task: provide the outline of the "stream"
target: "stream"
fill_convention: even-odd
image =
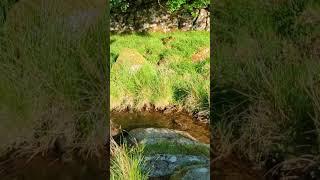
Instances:
[[[151,112],[147,111],[143,111],[139,112],[111,112],[111,120],[116,124],[121,126],[121,129],[128,131],[138,128],[165,128],[177,130],[186,132],[202,143],[209,144],[210,142],[210,134],[209,125],[204,123],[198,122],[191,117],[188,113],[184,112],[178,112],[170,113],[166,114],[162,112],[152,111]]]

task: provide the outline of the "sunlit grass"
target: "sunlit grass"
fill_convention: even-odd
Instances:
[[[208,110],[209,106],[209,70],[210,62],[209,58],[202,62],[192,62],[192,55],[197,52],[200,48],[209,47],[210,37],[208,32],[193,32],[177,32],[164,34],[158,33],[152,33],[145,35],[136,34],[122,35],[111,35],[111,66],[112,68],[121,51],[125,48],[136,49],[147,61],[137,73],[133,74],[127,68],[119,69],[111,68],[111,91],[110,95],[111,101],[111,109],[121,109],[129,107],[136,109],[140,109],[145,105],[153,104],[158,108],[162,108],[173,104],[178,105],[190,111]],[[170,36],[172,40],[165,44],[162,39]]]
[[[143,167],[145,162],[143,154],[144,148],[145,147],[141,145],[137,145],[133,147],[127,147],[129,146],[125,143],[119,146],[113,141],[111,141],[111,152],[112,156],[110,160],[111,162],[110,173],[111,177],[110,175],[111,180],[147,180],[148,178],[148,173],[144,170],[141,168]]]

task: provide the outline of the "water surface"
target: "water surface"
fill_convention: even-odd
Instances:
[[[189,133],[192,136],[201,142],[208,144],[210,143],[210,136],[209,125],[204,123],[198,122],[194,119],[188,113],[184,112],[178,112],[170,113],[166,114],[161,112],[155,112],[142,111],[138,112],[111,112],[111,120],[115,123],[121,126],[121,128],[127,131],[137,128],[166,128],[184,131]]]

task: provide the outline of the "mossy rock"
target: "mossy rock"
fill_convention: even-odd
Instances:
[[[133,68],[131,69],[138,68],[142,67],[146,62],[145,58],[140,54],[137,50],[128,48],[123,48],[120,52],[118,58],[117,58],[115,63],[113,66],[113,68],[119,68],[120,66],[124,67]]]
[[[210,149],[208,145],[202,143],[194,142],[190,142],[180,139],[173,139],[169,140],[165,138],[157,138],[150,141],[143,141],[139,143],[144,144],[145,148],[144,153],[148,155],[160,153],[180,154],[191,155],[197,155],[202,156],[209,157],[210,153]]]
[[[129,132],[129,137],[131,142],[134,141],[145,146],[144,154],[148,155],[157,154],[159,153],[174,154],[197,155],[207,157],[209,157],[210,152],[210,148],[209,144],[205,144],[198,141],[186,132],[180,131],[164,128],[137,128]]]
[[[127,72],[131,74],[133,74],[139,71],[147,62],[145,59],[137,50],[128,48],[123,48],[120,52],[118,57],[112,67],[111,71],[114,72],[119,73],[123,73]]]

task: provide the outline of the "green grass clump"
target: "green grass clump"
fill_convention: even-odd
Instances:
[[[208,32],[194,32],[176,32],[164,34],[163,33],[135,34],[131,34],[123,35],[115,34],[111,36],[111,55],[110,59],[111,67],[111,91],[110,95],[111,101],[111,109],[119,110],[129,107],[136,109],[140,109],[145,105],[153,104],[158,108],[162,108],[166,106],[175,104],[191,111],[200,111],[209,109],[209,73],[210,59],[208,58],[201,62],[192,62],[192,55],[196,53],[202,48],[209,47],[210,37]],[[125,48],[134,49],[144,57],[146,61],[141,69],[136,73],[131,73],[125,66],[121,69],[117,68],[113,68],[120,53]],[[163,44],[163,39],[169,38],[173,39]]]
[[[145,161],[143,155],[144,148],[142,145],[138,145],[134,147],[130,147],[130,148],[124,143],[120,146],[118,146],[114,141],[112,147],[112,152],[113,156],[111,158],[111,162],[110,175],[111,180],[147,180],[148,178],[148,173],[143,170],[142,171],[143,164]]]

